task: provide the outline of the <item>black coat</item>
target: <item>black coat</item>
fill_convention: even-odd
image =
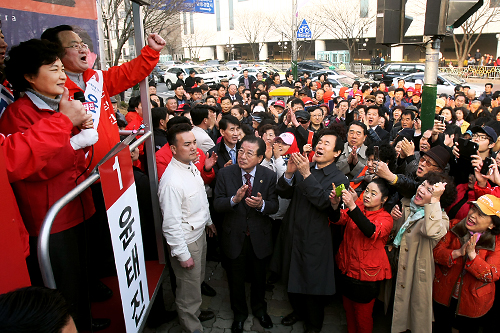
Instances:
[[[276,191],[280,197],[292,200],[284,217],[271,263],[271,270],[279,273],[286,284],[288,292],[318,295],[331,295],[335,293],[334,262],[333,242],[328,219],[328,212],[332,210],[329,198],[333,182],[337,186],[341,184],[348,188],[349,182],[346,176],[336,167],[335,162],[321,169],[315,169],[315,164],[310,165],[311,175],[304,180],[300,173],[296,172],[292,181],[292,186],[288,185],[283,176],[278,180]]]
[[[271,170],[259,165],[256,166],[256,171],[252,189],[252,196],[256,196],[259,191],[264,199],[265,204],[263,212],[257,210],[246,205],[244,199],[232,208],[230,202],[231,198],[243,184],[241,168],[237,165],[232,165],[220,170],[219,169],[218,180],[215,187],[214,198],[214,207],[217,212],[224,214],[222,229],[218,232],[221,239],[222,250],[229,259],[236,259],[241,252],[246,235],[247,229],[250,234],[251,243],[255,254],[258,259],[262,259],[271,255],[273,249],[272,236],[272,222],[269,215],[277,212],[279,206],[276,191],[276,174]]]
[[[389,133],[385,130],[379,126],[377,126],[375,130],[371,129],[368,130],[368,135],[371,140],[373,144],[380,143],[388,143],[389,141]]]
[[[188,76],[185,80],[185,88],[189,89],[193,87],[196,83],[194,78],[190,76]]]
[[[228,151],[227,151],[224,143],[224,139],[220,139],[222,140],[213,147],[213,148],[208,151],[210,157],[214,151],[218,154],[217,161],[213,168],[213,169],[215,173],[215,178],[210,185],[213,189],[214,188],[218,177],[218,173],[230,159],[230,157]],[[236,152],[238,148],[236,146]],[[237,153],[236,155],[236,160],[237,158]]]
[[[248,75],[250,76],[248,76],[249,85],[248,89],[251,89],[252,88],[252,84],[257,81],[256,80],[253,76]],[[244,80],[245,80],[244,76],[241,76],[239,79],[239,84],[244,84]]]

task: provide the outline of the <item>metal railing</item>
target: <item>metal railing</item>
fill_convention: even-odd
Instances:
[[[86,179],[57,201],[48,211],[45,217],[42,225],[40,231],[37,244],[39,265],[41,273],[45,286],[52,289],[56,289],[56,285],[50,258],[49,247],[50,234],[54,220],[63,207],[76,198],[96,181],[100,178],[100,176],[96,169]],[[130,145],[130,149],[133,150],[141,144],[153,134],[150,130],[141,136],[137,141]]]
[[[467,66],[462,68],[456,67],[451,68],[449,67],[439,67],[439,72],[452,74],[455,76],[466,79],[469,78],[492,79],[500,79],[500,66]]]

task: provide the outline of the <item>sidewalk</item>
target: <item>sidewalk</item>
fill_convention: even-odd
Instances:
[[[233,320],[233,316],[230,305],[229,296],[229,291],[225,272],[220,263],[212,262],[208,261],[206,269],[206,281],[218,292],[214,298],[203,296],[202,310],[213,310],[217,317],[209,321],[203,323],[205,333],[230,333]],[[250,314],[245,323],[244,328],[245,332],[258,332],[262,333],[266,332],[275,333],[304,333],[303,322],[298,322],[292,326],[285,326],[281,325],[281,319],[292,311],[287,299],[287,293],[284,285],[280,284],[276,284],[273,290],[266,292],[266,298],[268,305],[268,312],[275,326],[271,329],[267,329],[262,328],[257,320]],[[347,332],[347,325],[340,295],[334,295],[330,303],[325,310],[325,318],[322,332],[327,333],[342,333]],[[390,332],[391,320],[390,315],[383,315],[383,304],[377,301],[375,305],[374,314],[374,333],[383,333]],[[177,319],[171,322],[163,325],[155,330],[145,329],[144,333],[181,333],[182,331]],[[169,278],[167,277],[164,284],[164,299],[168,309],[175,309],[173,296],[170,287]],[[247,283],[247,292],[248,298],[250,285]],[[250,310],[249,300],[247,300],[249,308]]]

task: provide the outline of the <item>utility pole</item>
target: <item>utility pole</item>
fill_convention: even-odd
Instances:
[[[292,0],[293,2],[292,10],[293,14],[292,19],[292,60],[291,64],[292,72],[294,80],[295,82],[298,78],[297,67],[298,52],[297,47],[297,14],[298,16],[297,9],[297,0]]]
[[[434,125],[434,120],[437,92],[437,80],[441,39],[440,37],[434,36],[427,41],[426,48],[426,56],[424,78],[424,83],[422,91],[421,123],[422,132],[428,129],[432,129]]]

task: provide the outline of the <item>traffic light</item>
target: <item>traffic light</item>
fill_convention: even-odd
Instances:
[[[376,34],[376,43],[389,45],[403,42],[403,38],[410,25],[414,18],[405,15],[405,10],[406,0],[377,0]]]
[[[460,26],[475,12],[483,5],[483,0],[433,0],[427,2],[424,31],[424,35],[429,36],[441,36],[450,35],[453,33],[453,29]]]

